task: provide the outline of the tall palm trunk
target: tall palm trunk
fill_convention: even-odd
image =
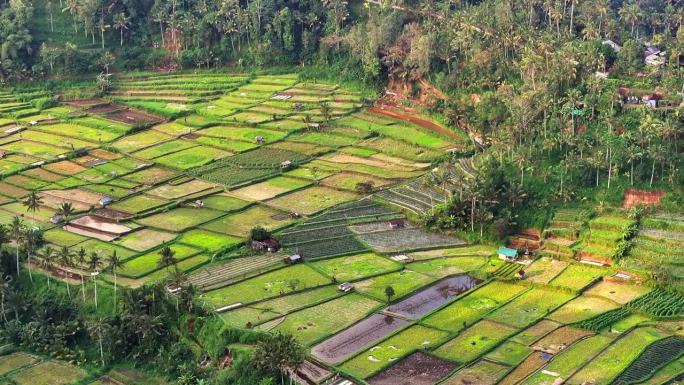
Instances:
[[[85,291],[85,287],[83,275],[82,273],[80,274],[81,278],[81,284],[83,301],[84,303],[86,302]]]
[[[32,275],[31,262],[31,258],[30,253],[27,253],[27,263],[30,280],[30,282],[33,282]]]

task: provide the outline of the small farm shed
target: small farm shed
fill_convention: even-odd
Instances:
[[[397,220],[393,220],[389,221],[389,228],[392,229],[400,229],[405,227],[406,225],[404,220],[400,219],[395,219]]]
[[[99,201],[99,204],[102,206],[106,206],[112,203],[112,199],[110,197],[104,196],[106,197],[102,197]]]
[[[252,240],[252,249],[258,251],[276,252],[281,248],[277,240],[273,239],[274,238],[270,238],[262,241]]]
[[[517,260],[518,256],[518,251],[515,249],[510,248],[506,247],[500,247],[497,251],[497,253],[500,259],[508,261],[513,261]]]
[[[293,254],[295,255],[288,256],[284,258],[284,262],[289,265],[298,263],[303,261],[303,256],[300,254]]]

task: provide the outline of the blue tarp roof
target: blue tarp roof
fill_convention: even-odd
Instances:
[[[497,251],[498,254],[503,255],[507,257],[516,257],[518,253],[517,250],[505,247],[500,247]]]

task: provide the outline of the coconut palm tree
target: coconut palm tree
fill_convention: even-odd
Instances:
[[[24,248],[27,256],[27,263],[30,281],[33,282],[32,278],[31,261],[31,257],[34,251],[41,246],[42,242],[43,244],[42,231],[38,228],[24,228],[24,234],[22,239]]]
[[[94,294],[95,308],[97,309],[98,305],[97,296],[97,273],[99,273],[99,269],[102,265],[101,258],[97,252],[93,251],[90,256],[88,263],[88,265],[92,275],[94,284]]]
[[[75,256],[76,262],[78,263],[81,270],[80,276],[81,278],[81,288],[83,300],[84,304],[86,300],[85,295],[85,287],[83,273],[83,266],[85,266],[87,262],[86,256],[87,256],[86,250],[82,247],[81,247]]]
[[[18,216],[14,216],[10,225],[9,231],[11,237],[14,241],[16,246],[16,268],[17,276],[19,275],[20,267],[19,256],[20,246],[21,242],[24,235],[24,226],[23,222]]]
[[[104,368],[105,365],[103,342],[104,336],[106,335],[109,327],[109,325],[104,318],[99,318],[88,323],[88,332],[92,338],[97,340],[98,342],[100,353],[101,363]]]
[[[64,218],[65,222],[67,221],[70,216],[74,214],[75,210],[72,203],[68,202],[62,202],[58,207],[58,214],[62,215]]]
[[[113,18],[113,27],[118,30],[119,30],[120,34],[120,46],[123,46],[123,38],[124,30],[128,30],[130,25],[130,18],[124,12],[120,12],[115,14]]]
[[[41,260],[41,266],[46,270],[47,276],[48,288],[50,288],[51,277],[51,273],[50,271],[54,264],[55,260],[55,254],[54,250],[51,246],[47,246],[39,253],[39,257]]]
[[[58,254],[58,259],[61,265],[65,267],[72,266],[73,262],[74,254],[67,246],[63,246],[60,250]],[[67,289],[68,295],[71,299],[70,289],[70,285],[67,278],[65,282]]]
[[[117,269],[123,269],[125,266],[117,255],[116,250],[114,250],[107,258],[107,263],[109,264],[109,268],[112,273],[114,277],[114,310],[116,313],[117,307]]]
[[[160,250],[159,254],[161,258],[158,264],[159,267],[165,268],[168,273],[168,268],[173,265],[175,265],[178,261],[174,258],[175,252],[169,246],[165,246]]]
[[[36,219],[35,216],[36,212],[40,210],[40,207],[43,203],[42,198],[33,190],[27,197],[22,204],[26,207],[27,212],[32,212],[32,220],[35,226]]]

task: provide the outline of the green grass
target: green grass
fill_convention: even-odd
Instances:
[[[21,140],[19,141],[1,146],[2,149],[8,152],[13,152],[33,156],[42,159],[53,159],[62,154],[69,152],[69,149],[62,147],[57,147],[53,145],[25,140]],[[63,140],[67,140],[65,137]]]
[[[243,327],[248,323],[256,325],[287,314],[298,309],[310,306],[320,302],[332,299],[340,295],[336,286],[331,285],[318,288],[273,299],[226,312],[220,314],[221,318],[230,325],[239,327]]]
[[[215,147],[235,153],[242,152],[258,147],[258,145],[254,143],[241,141],[237,141],[225,138],[212,137],[206,136],[201,136],[192,140],[192,141],[202,144]]]
[[[247,236],[252,228],[256,226],[261,226],[269,230],[274,230],[284,226],[292,222],[293,218],[283,212],[262,206],[254,206],[237,213],[203,225],[202,228],[220,233],[243,237]]]
[[[266,200],[288,192],[308,186],[310,182],[302,179],[292,178],[282,176],[278,176],[256,184],[251,185],[232,191],[233,194],[246,200]]]
[[[206,254],[199,254],[185,259],[175,264],[175,266],[181,271],[187,272],[195,269],[211,261],[212,257]],[[163,279],[167,277],[169,273],[169,271],[165,269],[160,269],[144,277],[146,282],[155,282]]]
[[[483,267],[488,262],[488,257],[473,256],[471,257],[461,257],[441,258],[425,261],[412,263],[407,266],[412,270],[437,278],[440,278],[448,276],[477,270]]]
[[[39,364],[10,375],[11,379],[20,385],[62,385],[71,384],[84,379],[88,375],[85,371],[77,367],[54,361],[46,361]]]
[[[600,335],[596,335],[580,341],[563,351],[553,359],[545,369],[550,372],[556,373],[562,378],[566,378],[590,360],[613,341],[609,336]],[[537,372],[522,383],[525,385],[550,385],[558,378],[541,372]]]
[[[474,360],[479,357],[498,344],[515,333],[519,329],[487,320],[482,320],[461,332],[458,336],[436,349],[434,353],[443,358],[459,363],[466,363]]]
[[[215,252],[225,248],[232,247],[244,241],[243,238],[222,234],[200,229],[194,229],[184,233],[179,240],[179,242],[199,248],[204,249],[210,252]]]
[[[63,230],[60,228],[53,228],[43,233],[43,238],[46,242],[54,244],[60,246],[64,246],[71,247],[77,244],[85,241],[89,239],[89,238]]]
[[[53,133],[54,134],[67,136],[81,140],[96,143],[109,142],[117,138],[123,134],[119,133],[87,126],[67,123],[57,123],[55,124],[39,125],[37,129],[43,132]],[[65,140],[70,141],[70,138]]]
[[[144,228],[126,235],[115,241],[115,243],[133,250],[140,251],[145,251],[152,248],[171,241],[175,239],[177,235],[175,233],[171,233]]]
[[[423,322],[426,325],[452,332],[456,332],[477,321],[487,314],[526,290],[524,286],[497,281],[495,281],[482,287],[463,297],[426,318]]]
[[[358,196],[354,193],[340,191],[320,186],[316,186],[301,190],[268,201],[268,204],[287,210],[307,215],[311,215],[340,203],[351,200]]]
[[[526,327],[552,311],[559,306],[573,298],[575,294],[570,294],[565,292],[550,290],[539,288],[535,288],[523,294],[511,302],[495,311],[486,318],[520,328]]]
[[[206,181],[195,179],[189,181],[176,183],[172,182],[158,186],[146,192],[147,194],[157,196],[166,199],[177,199],[205,191],[216,186]]]
[[[141,132],[125,137],[113,143],[114,148],[125,153],[133,152],[160,142],[168,140],[172,138],[172,136],[164,134],[160,132],[152,130],[146,130]]]
[[[600,277],[609,273],[609,271],[588,265],[576,264],[571,264],[554,279],[550,281],[550,285],[568,288],[575,290],[579,290],[585,287]]]
[[[30,365],[38,361],[37,358],[22,352],[16,352],[4,356],[0,356],[0,375],[3,375],[14,370]]]
[[[238,302],[245,303],[249,303],[315,287],[331,283],[330,280],[306,265],[300,264],[273,271],[223,288],[210,291],[202,295],[200,299],[216,307],[233,304]]]
[[[153,159],[155,162],[169,167],[181,170],[187,170],[204,165],[218,159],[220,159],[230,155],[230,153],[207,146],[198,146]]]
[[[261,136],[266,143],[274,142],[282,139],[287,136],[287,132],[263,129],[259,129],[244,127],[216,126],[204,129],[198,132],[200,135],[227,139],[233,141],[241,141],[249,143],[256,143],[256,136]]]
[[[242,209],[248,206],[251,203],[234,197],[223,194],[217,194],[206,197],[201,199],[204,203],[205,207],[226,212],[229,212]]]
[[[130,125],[115,121],[93,116],[88,116],[71,120],[71,122],[80,125],[92,127],[102,130],[110,131],[115,133],[119,133],[123,134],[132,128]]]
[[[345,362],[341,367],[346,372],[360,378],[366,378],[390,365],[395,361],[421,348],[426,348],[434,346],[447,337],[448,333],[419,325],[415,325],[398,333],[386,340],[379,343],[371,350],[367,350]],[[368,359],[372,356],[373,359]]]
[[[156,249],[126,262],[117,272],[122,275],[134,278],[139,278],[161,268],[159,264],[161,260],[160,249]],[[179,261],[190,257],[199,253],[200,250],[192,247],[176,243],[169,246],[174,253],[174,258]]]
[[[289,137],[288,140],[298,142],[311,143],[333,147],[349,146],[354,144],[358,142],[358,139],[326,133],[313,132],[309,132],[304,134]]]
[[[132,214],[135,214],[154,209],[155,208],[163,206],[169,203],[168,201],[158,198],[145,195],[137,195],[122,201],[116,203],[110,206],[111,208],[122,211]]]
[[[389,272],[401,269],[401,264],[373,253],[367,253],[363,254],[320,260],[310,263],[313,267],[321,271],[330,277],[334,277],[339,281],[351,281],[360,279],[375,275]]]
[[[346,327],[362,318],[382,303],[358,294],[353,293],[336,299],[286,316],[284,321],[274,329],[295,336],[300,342],[306,345],[313,343]]]
[[[592,379],[596,385],[604,384],[608,384],[634,361],[645,348],[652,343],[668,336],[655,328],[639,328],[634,330],[624,337],[620,339],[610,346],[569,379],[568,383],[574,385],[583,383],[585,380]]]
[[[146,159],[151,159],[163,156],[170,153],[175,152],[194,147],[196,144],[183,140],[173,140],[159,144],[158,144],[136,152],[134,155],[141,158]]]
[[[431,277],[408,270],[383,275],[371,278],[367,280],[361,281],[355,284],[356,290],[372,296],[380,300],[386,301],[385,288],[391,285],[395,292],[395,296],[392,300],[400,298],[414,291],[419,288],[428,284],[436,280]]]
[[[569,324],[583,321],[605,312],[616,309],[620,306],[612,301],[596,297],[581,296],[567,303],[548,316],[549,319],[566,324]]]
[[[480,360],[472,365],[462,369],[457,372],[443,383],[443,385],[481,384],[496,384],[510,369],[510,367],[486,360]]]
[[[219,211],[203,208],[198,208],[182,207],[137,220],[137,222],[143,225],[158,228],[175,232],[179,232],[213,220],[224,214]]]
[[[486,355],[486,358],[494,361],[503,363],[510,366],[515,366],[522,362],[533,350],[533,349],[522,344],[511,341],[508,341],[503,343]]]

